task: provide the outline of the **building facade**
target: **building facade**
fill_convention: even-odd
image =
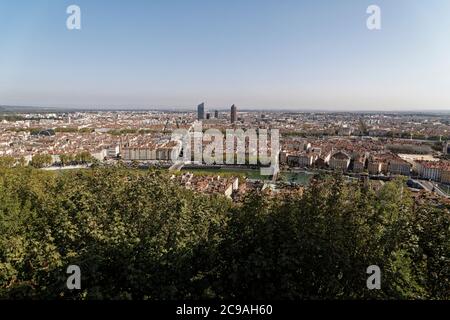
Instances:
[[[347,171],[348,168],[351,160],[349,155],[341,151],[336,153],[330,158],[329,164],[330,168],[334,170]]]
[[[205,105],[206,104],[202,103],[198,105],[197,110],[197,119],[200,120],[204,120],[205,118]]]
[[[231,107],[231,123],[235,123],[237,120],[237,107],[233,104]]]
[[[391,160],[389,163],[388,168],[389,172],[393,175],[400,175],[409,176],[411,172],[411,165],[407,162],[403,160],[399,159],[397,160]]]

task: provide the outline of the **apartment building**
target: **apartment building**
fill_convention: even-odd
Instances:
[[[298,152],[300,153],[293,154],[289,154],[287,157],[287,162],[289,166],[294,167],[298,167],[302,168],[307,167],[311,167],[316,159],[316,155],[312,153],[308,152]]]
[[[352,171],[358,173],[360,173],[364,171],[366,163],[367,156],[366,153],[355,153],[353,156],[353,162]]]
[[[427,179],[439,182],[446,183],[450,183],[450,161],[428,161],[418,160],[416,162],[416,166],[419,177],[423,179]]]
[[[381,173],[382,169],[382,162],[378,161],[369,161],[368,164],[368,170],[369,174],[373,175],[377,175]]]
[[[411,173],[411,165],[406,161],[398,157],[389,161],[388,168],[389,173],[393,175],[400,175],[409,176]]]
[[[350,156],[346,153],[342,151],[337,152],[331,156],[330,161],[330,168],[334,170],[345,171],[347,171],[348,167],[350,164]]]
[[[157,158],[156,151],[156,147],[154,146],[137,146],[135,147],[126,147],[122,148],[121,152],[121,156],[123,160],[156,160]]]
[[[441,182],[446,184],[450,184],[450,168],[445,168],[447,169],[442,170],[441,177]]]

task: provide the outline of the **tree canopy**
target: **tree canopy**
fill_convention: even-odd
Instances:
[[[0,298],[77,299],[269,299],[450,299],[450,214],[446,207],[414,202],[402,179],[387,183],[378,191],[356,182],[346,182],[339,176],[316,177],[302,195],[269,196],[263,192],[251,192],[242,203],[235,204],[223,196],[199,194],[176,185],[165,171],[130,170],[123,168],[100,168],[59,172],[50,172],[29,168],[0,168]],[[71,291],[66,288],[66,267],[77,264],[82,269],[82,289]],[[366,267],[378,264],[382,273],[381,290],[368,290],[366,286]]]

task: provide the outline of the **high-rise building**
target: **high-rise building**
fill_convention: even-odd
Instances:
[[[218,110],[216,110],[214,116],[215,118],[219,118],[219,114]]]
[[[237,107],[233,104],[231,108],[231,123],[235,123],[237,120]]]
[[[200,103],[202,104],[199,104],[197,109],[198,113],[198,120],[202,120],[205,119],[205,112],[204,103]]]
[[[211,114],[209,113],[210,112],[206,113],[206,118],[208,121],[211,117]]]

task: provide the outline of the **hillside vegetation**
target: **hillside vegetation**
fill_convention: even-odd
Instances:
[[[234,204],[224,197],[199,194],[180,187],[172,182],[168,173],[161,171],[145,171],[108,168],[61,172],[48,172],[30,168],[0,169],[0,298],[63,299],[367,299],[450,299],[450,216],[448,208],[414,203],[402,179],[387,183],[377,192],[358,183],[347,183],[339,176],[315,178],[302,196],[271,197],[259,192],[250,193],[241,204]],[[82,273],[82,290],[69,291],[66,287],[68,265],[79,265]],[[381,270],[381,290],[368,290],[366,268],[377,264]]]

